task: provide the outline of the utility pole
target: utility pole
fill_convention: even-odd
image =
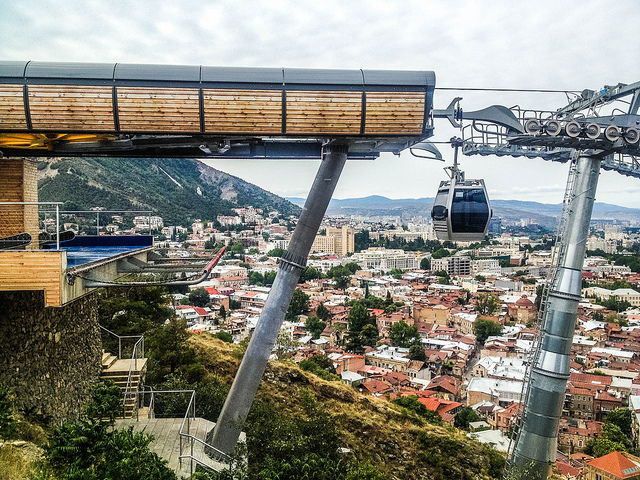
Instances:
[[[207,435],[207,442],[217,450],[226,454],[231,454],[235,447],[254,398],[300,276],[305,267],[308,255],[347,158],[348,145],[327,144],[323,148],[322,161],[290,242],[289,247],[281,259],[278,272],[257,325],[225,402],[216,426]]]

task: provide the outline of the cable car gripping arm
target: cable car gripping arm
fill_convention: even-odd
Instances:
[[[565,106],[555,111],[523,109],[517,106],[509,108],[495,105],[477,111],[465,112],[460,106],[461,97],[455,97],[445,110],[432,110],[433,118],[446,118],[455,127],[461,129],[463,155],[483,155],[539,157],[550,161],[567,162],[574,150],[591,150],[599,152],[604,158],[602,169],[613,170],[624,175],[640,178],[640,82],[627,85],[604,86],[600,91],[584,90]]]

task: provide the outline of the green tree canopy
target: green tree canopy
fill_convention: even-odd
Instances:
[[[308,310],[309,306],[310,297],[301,290],[300,289],[296,289],[293,294],[293,296],[286,314],[285,319],[289,321],[296,321],[297,316]]]
[[[425,270],[430,270],[431,268],[431,262],[429,258],[425,257],[426,258],[422,258],[420,264],[420,269]]]
[[[197,307],[203,307],[210,303],[210,296],[208,292],[203,288],[199,288],[192,290],[189,294],[189,300],[191,304]]]
[[[474,334],[476,337],[478,342],[484,343],[488,337],[500,335],[503,327],[498,323],[490,319],[481,318],[477,318],[474,324]]]
[[[424,347],[418,343],[413,343],[409,348],[409,359],[412,360],[422,361],[426,361],[426,356]]]
[[[315,316],[307,318],[306,323],[306,328],[308,333],[311,334],[314,339],[318,339],[320,336],[326,325],[326,323]]]
[[[464,429],[468,429],[471,422],[479,421],[480,419],[479,415],[470,407],[463,407],[456,415],[454,421],[454,426],[458,428]]]
[[[401,321],[393,323],[389,329],[389,336],[393,346],[408,348],[415,343],[420,343],[421,337],[416,326],[410,326],[405,322],[401,320]]]
[[[351,307],[348,318],[347,350],[361,355],[364,351],[364,346],[370,344],[374,336],[373,330],[375,329],[375,338],[378,335],[375,316],[370,315],[366,307],[362,301],[355,301]],[[370,324],[373,328],[368,328],[363,333],[363,329]]]
[[[321,302],[317,308],[316,311],[316,316],[321,320],[326,322],[327,321],[331,318],[331,314],[329,310],[325,305]]]
[[[267,252],[267,256],[272,257],[282,257],[283,253],[284,255],[285,250],[281,248],[275,248]]]
[[[351,272],[351,274],[355,274],[357,271],[361,270],[361,267],[355,262],[350,262],[346,264],[343,266]]]
[[[431,256],[433,260],[434,259],[438,259],[443,258],[449,256],[449,251],[443,248],[439,248],[439,249],[433,252]]]
[[[500,299],[496,295],[490,294],[479,294],[476,301],[475,310],[481,315],[493,315],[500,311]]]

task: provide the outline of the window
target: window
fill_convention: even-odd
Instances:
[[[583,446],[583,441],[581,440],[579,440],[578,444],[579,448],[582,448]]]

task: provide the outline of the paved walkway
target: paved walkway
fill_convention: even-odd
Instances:
[[[154,439],[150,445],[150,449],[168,462],[168,466],[180,477],[189,478],[191,473],[191,462],[188,458],[182,459],[182,467],[179,462],[180,450],[180,429],[184,418],[160,418],[152,419],[142,418],[138,419],[116,419],[116,428],[121,428],[133,426],[135,432],[143,431],[148,434],[153,435]],[[207,432],[216,424],[201,418],[196,418],[190,422],[189,433],[198,439],[204,440]],[[219,463],[204,455],[202,443],[193,441],[193,456],[218,470],[225,469],[225,465]],[[188,455],[192,452],[189,438],[183,438],[183,455]],[[193,472],[196,468],[196,462],[193,462]]]

